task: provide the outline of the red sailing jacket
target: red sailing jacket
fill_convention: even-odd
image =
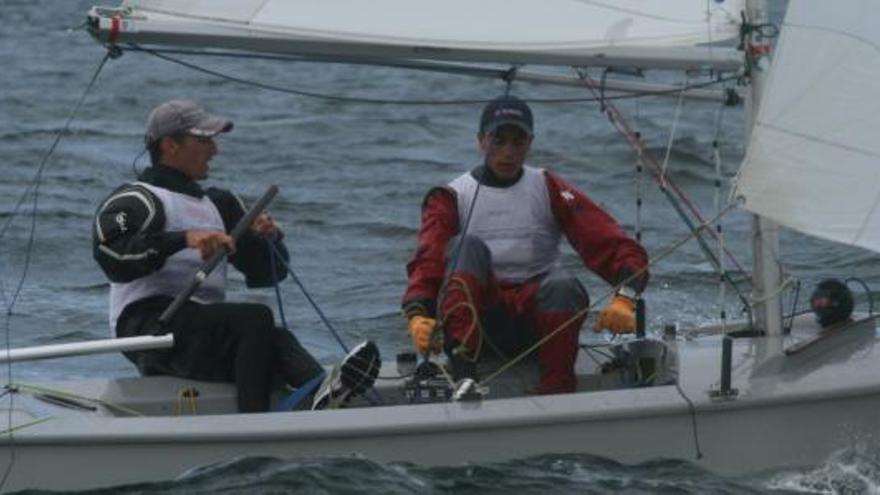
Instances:
[[[624,232],[615,220],[575,187],[554,173],[545,170],[545,180],[549,195],[553,214],[562,231],[587,268],[597,274],[610,284],[616,284],[647,266],[648,258],[644,248]],[[433,316],[435,312],[435,302],[444,277],[446,245],[459,231],[457,204],[454,191],[446,187],[437,187],[428,192],[422,208],[421,222],[416,252],[407,265],[408,285],[402,300],[402,306],[407,313],[423,312]],[[647,272],[635,284],[629,284],[641,292],[647,282]]]

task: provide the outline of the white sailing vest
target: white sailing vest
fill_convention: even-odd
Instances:
[[[498,279],[513,282],[520,282],[537,275],[548,272],[557,265],[559,258],[559,247],[561,231],[552,213],[543,169],[526,166],[522,176],[516,184],[504,189],[481,185],[466,234],[478,237],[486,243],[491,253],[493,272]],[[478,183],[468,171],[448,184],[456,192],[460,228],[464,228],[468,213],[471,207]]]
[[[110,312],[109,316],[111,331],[115,331],[117,320],[123,309],[130,303],[149,297],[158,295],[175,296],[186,288],[203,262],[197,249],[193,248],[184,248],[168,258],[162,268],[148,275],[126,283],[110,283]],[[169,232],[192,230],[206,230],[225,231],[223,221],[216,207],[207,195],[197,198],[141,182],[133,184],[146,188],[160,200],[163,206],[166,219],[164,231]],[[190,299],[202,303],[222,302],[225,298],[225,291],[227,264],[225,257],[217,266]]]

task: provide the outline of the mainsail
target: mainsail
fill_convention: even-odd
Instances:
[[[371,61],[431,60],[581,66],[620,66],[654,68],[737,70],[742,58],[732,47],[711,46],[737,36],[743,0],[449,0],[439,1],[399,0],[155,0],[128,0],[118,9],[94,8],[90,16],[92,32],[102,41],[109,42],[208,47]]]
[[[734,194],[743,200],[745,208],[791,228],[813,236],[880,251],[880,107],[876,83],[880,78],[880,33],[874,24],[880,13],[880,3],[875,0],[850,0],[842,2],[828,2],[820,0],[798,0],[790,3],[763,98]]]

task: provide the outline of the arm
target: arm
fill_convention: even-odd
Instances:
[[[416,251],[407,265],[408,285],[402,300],[403,311],[408,317],[418,314],[433,317],[436,313],[436,299],[444,277],[446,248],[449,241],[459,230],[456,198],[452,190],[437,187],[429,191],[422,206],[421,225],[419,232]]]
[[[283,280],[287,275],[286,263],[290,260],[289,253],[283,241],[283,235],[280,230],[275,229],[276,234],[273,239],[267,239],[256,234],[252,225],[236,242],[236,249],[229,259],[233,266],[245,275],[245,279],[247,287],[267,287],[273,284],[273,269],[270,265],[270,247],[267,243],[272,243],[282,256],[276,256],[274,270],[276,280]],[[246,207],[241,199],[229,191],[215,188],[210,188],[205,192],[219,210],[227,233],[231,231],[237,223],[246,213]],[[271,222],[266,216],[255,221],[255,225],[259,222]]]
[[[624,232],[611,216],[605,212],[585,195],[560,177],[550,172],[546,172],[546,180],[553,213],[568,240],[587,268],[596,273],[610,284],[617,285],[648,266],[648,257],[643,247]],[[643,291],[649,279],[647,271],[626,285],[639,292]]]
[[[186,247],[186,236],[184,232],[163,232],[165,221],[165,215],[161,202],[150,192],[144,188],[128,184],[117,189],[100,205],[96,213],[93,229],[93,256],[106,275],[112,282],[123,283],[145,276],[160,269],[168,257]]]

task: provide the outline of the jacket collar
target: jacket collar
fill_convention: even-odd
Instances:
[[[163,165],[153,165],[142,172],[138,178],[138,180],[175,192],[185,194],[194,197],[199,198],[203,197],[205,193],[198,183],[179,171]]]
[[[519,175],[513,179],[503,180],[497,177],[488,166],[484,164],[476,167],[470,172],[472,177],[484,186],[499,188],[507,188],[516,184],[522,177],[525,171],[521,169]]]

